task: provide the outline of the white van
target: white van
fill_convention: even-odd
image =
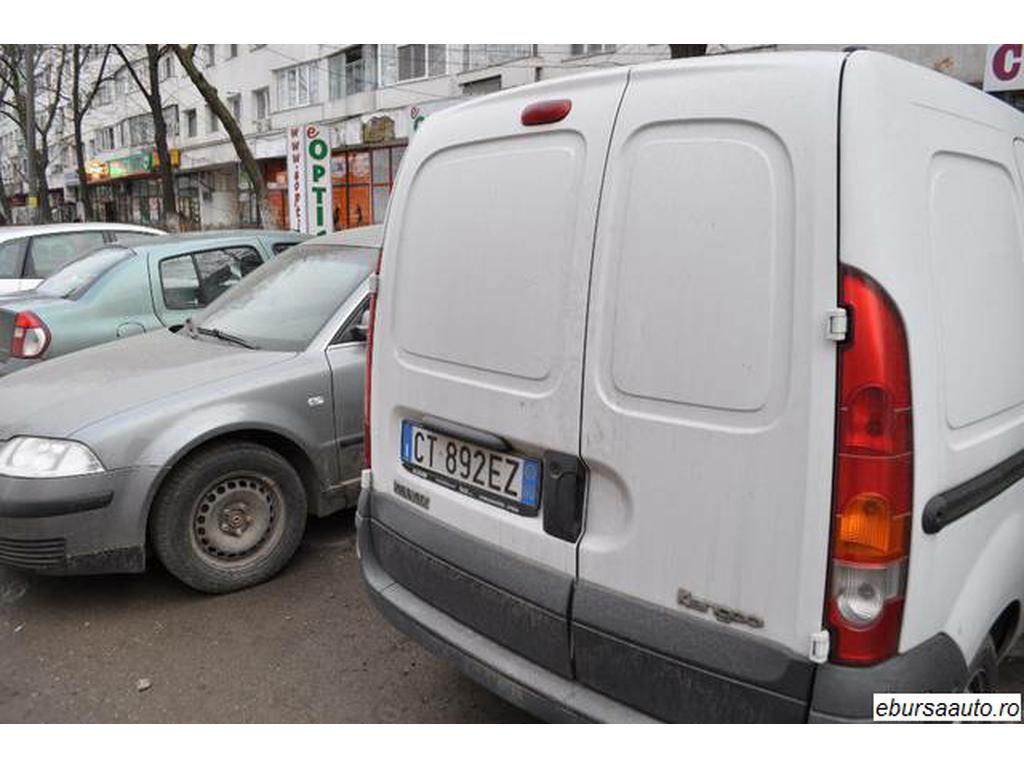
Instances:
[[[863,52],[725,56],[602,71],[498,93],[431,116],[408,149],[389,211],[372,334],[366,470],[358,516],[363,574],[377,605],[395,624],[509,700],[550,720],[827,721],[869,717],[872,693],[991,689],[998,659],[1020,634],[1024,580],[1024,313],[1024,115],[965,84],[883,55]]]
[[[137,224],[97,223],[64,223],[0,227],[0,294],[30,290],[72,261],[97,247],[129,237],[163,235],[163,231]]]

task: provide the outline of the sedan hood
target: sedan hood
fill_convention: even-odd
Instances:
[[[0,441],[18,435],[66,437],[89,425],[126,410],[147,404],[168,396],[251,372],[294,357],[294,353],[246,350],[208,339],[198,340],[164,331],[150,333],[84,350],[33,366],[0,379]]]

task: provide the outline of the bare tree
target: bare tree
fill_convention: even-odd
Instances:
[[[52,219],[46,175],[50,160],[50,134],[62,101],[63,81],[67,57],[67,46],[43,46],[5,44],[0,49],[0,75],[8,95],[0,104],[0,112],[16,123],[21,132],[27,148],[30,167],[30,194],[36,198],[41,222],[48,222]],[[44,62],[42,73],[38,70],[39,62]]]
[[[707,44],[670,44],[670,57],[673,59],[694,57],[706,55],[707,49]]]
[[[170,159],[170,153],[167,142],[167,128],[164,116],[160,84],[159,62],[168,51],[168,46],[160,46],[153,44],[145,44],[145,58],[132,60],[120,45],[114,46],[125,67],[146,100],[151,112],[154,131],[154,142],[156,146],[161,184],[163,209],[163,224],[170,231],[178,231],[180,227],[177,209],[173,170]],[[141,78],[136,66],[146,65],[148,85]]]
[[[265,182],[258,165],[249,147],[237,120],[220,97],[217,88],[209,82],[195,62],[196,44],[173,45],[174,51],[190,79],[204,98],[205,102],[224,127],[228,134],[257,199],[260,223],[263,227],[274,221],[273,212],[267,199]]]
[[[95,218],[93,205],[92,190],[89,186],[85,168],[84,142],[82,132],[84,117],[91,108],[100,88],[112,78],[106,72],[110,49],[110,45],[104,46],[102,59],[90,85],[86,86],[83,82],[87,63],[98,46],[74,44],[72,48],[71,61],[71,88],[70,99],[73,127],[73,137],[78,176],[79,198],[83,205],[84,219],[89,222]]]
[[[7,197],[6,182],[3,176],[3,157],[0,155],[0,223],[4,224],[8,224],[12,223],[13,219]],[[7,96],[8,87],[7,83],[9,79],[0,74],[0,104],[3,104]],[[6,65],[4,59],[0,56],[0,70]]]

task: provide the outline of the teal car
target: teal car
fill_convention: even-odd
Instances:
[[[0,376],[84,348],[162,328],[175,328],[275,255],[308,237],[289,231],[240,230],[185,234],[135,240],[102,246],[64,267],[31,291],[0,296]]]

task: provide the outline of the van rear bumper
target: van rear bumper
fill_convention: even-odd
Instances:
[[[395,546],[401,547],[405,558],[432,562],[433,568],[451,567],[373,518],[370,491],[362,491],[356,516],[361,574],[376,607],[396,627],[491,691],[538,717],[551,722],[651,722],[659,719],[764,720],[809,720],[813,722],[844,722],[871,719],[872,693],[898,691],[915,692],[959,690],[966,678],[966,665],[955,642],[941,634],[905,654],[873,668],[854,668],[825,664],[812,667],[802,696],[794,690],[784,701],[761,686],[717,672],[701,672],[692,659],[674,658],[619,641],[614,635],[593,632],[575,622],[581,652],[576,664],[613,655],[597,666],[606,672],[603,677],[588,673],[605,693],[537,664],[498,641],[480,633],[403,586],[382,562],[381,552],[388,553],[386,561],[395,561]],[[715,647],[732,659],[772,661],[765,648],[751,639],[748,649],[724,646],[713,625],[691,642]],[[687,703],[681,711],[666,706],[665,701],[692,697],[707,701]],[[787,663],[789,687],[796,688],[802,672]],[[595,649],[586,646],[599,640],[606,644]],[[588,597],[577,607],[588,611]],[[640,684],[643,677],[659,685]],[[630,621],[636,618],[627,612],[622,617]]]

